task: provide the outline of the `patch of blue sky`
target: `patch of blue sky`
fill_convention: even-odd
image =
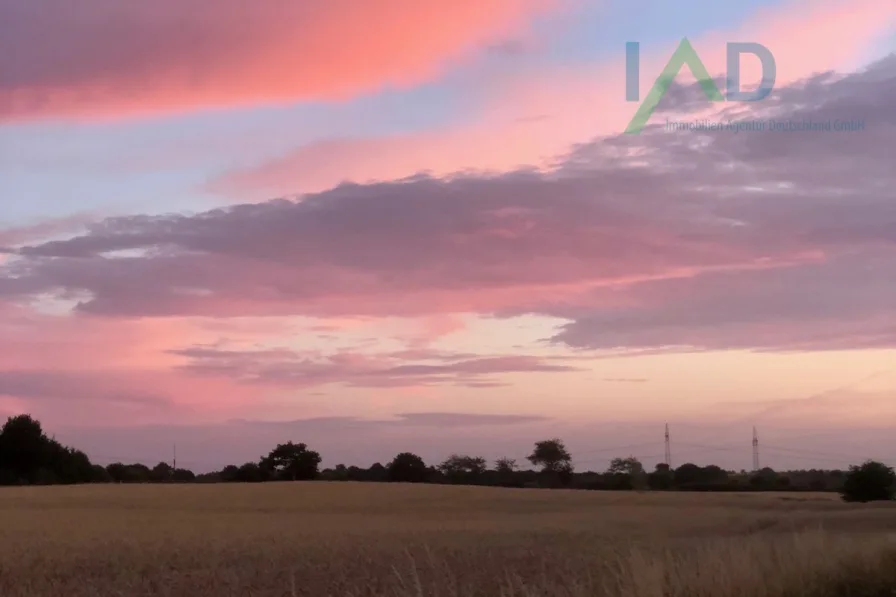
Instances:
[[[211,200],[197,191],[207,179],[232,167],[263,161],[305,144],[325,138],[386,135],[446,125],[463,116],[456,104],[463,100],[463,94],[452,94],[447,83],[434,83],[407,90],[391,89],[341,103],[312,102],[282,107],[205,111],[182,115],[87,123],[49,122],[7,124],[0,128],[0,177],[5,181],[0,216],[5,224],[73,211],[102,211],[149,207],[152,213],[207,207]]]
[[[646,47],[674,44],[684,37],[692,38],[711,31],[735,28],[760,10],[784,4],[784,0],[751,0],[747,1],[691,0],[682,1],[658,0],[608,0],[604,2],[584,2],[572,13],[556,17],[541,24],[543,34],[551,39],[550,45],[541,52],[538,60],[572,64],[617,57],[624,62],[625,42],[638,41]],[[553,30],[561,34],[550,35]]]

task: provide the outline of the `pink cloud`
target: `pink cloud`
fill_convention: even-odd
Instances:
[[[753,107],[752,116],[823,120],[865,118],[870,126],[856,133],[710,135],[697,145],[687,136],[649,130],[641,135],[605,138],[577,147],[552,173],[518,172],[437,179],[421,177],[390,183],[344,186],[294,200],[241,205],[194,216],[112,218],[77,237],[19,248],[0,273],[0,294],[16,300],[49,294],[81,298],[76,311],[107,317],[233,317],[287,315],[352,319],[358,317],[424,317],[468,313],[499,315],[538,314],[572,321],[558,340],[582,348],[657,351],[673,345],[700,349],[817,350],[833,347],[882,347],[894,345],[894,329],[883,324],[892,313],[893,190],[896,186],[889,157],[896,117],[891,102],[896,62],[890,58],[863,72],[843,77],[819,76],[806,83],[779,89],[776,96]],[[678,108],[689,108],[687,93],[676,98]],[[130,257],[108,257],[129,250]]]
[[[772,50],[777,62],[778,83],[786,85],[817,72],[855,68],[862,54],[877,37],[891,32],[896,25],[896,5],[886,0],[793,0],[780,9],[766,7],[736,31],[736,37],[713,36],[706,41],[720,48],[731,38],[762,43]],[[757,83],[761,78],[757,61],[744,59],[742,69],[745,77]],[[716,72],[724,72],[723,55],[718,51],[719,62],[710,63]]]
[[[569,322],[553,340],[584,351],[626,349],[628,354],[654,354],[667,350],[812,351],[896,346],[893,195],[893,61],[871,74],[787,89],[769,111],[822,117],[861,116],[871,125],[862,135],[717,138],[697,148],[677,136],[615,139],[635,107],[615,98],[623,87],[619,64],[500,80],[480,119],[466,128],[386,139],[328,141],[218,182],[221,188],[259,195],[330,186],[342,179],[396,179],[425,168],[442,175],[471,166],[505,172],[520,164],[557,165],[551,174],[520,172],[342,187],[295,201],[240,206],[190,217],[127,217],[94,224],[74,217],[0,232],[0,411],[25,410],[57,423],[128,427],[176,420],[191,424],[185,442],[214,437],[236,460],[248,444],[240,434],[250,429],[259,454],[290,429],[260,432],[263,423],[203,428],[200,423],[248,414],[290,400],[308,407],[310,417],[328,411],[308,399],[309,389],[338,384],[424,401],[435,386],[489,388],[523,373],[570,372],[572,359],[445,353],[431,347],[432,341],[463,328],[463,312],[498,316],[536,313]],[[464,51],[516,29],[542,5],[487,1],[453,3],[441,14],[411,2],[402,26],[435,33],[417,41],[368,25],[388,16],[357,2],[358,22],[342,23],[329,4],[291,3],[282,10],[309,10],[309,31],[341,31],[331,40],[291,30],[261,10],[257,29],[238,35],[227,10],[204,22],[197,0],[180,5],[195,23],[208,22],[209,51],[189,49],[177,38],[143,47],[127,27],[133,10],[154,16],[157,6],[90,2],[121,22],[122,53],[101,55],[95,49],[116,44],[98,32],[95,47],[73,44],[76,60],[57,72],[46,59],[53,47],[37,49],[38,78],[27,80],[0,61],[0,118],[122,115],[352,94],[387,83],[408,85],[431,76]],[[822,0],[760,15],[736,36],[765,42],[779,59],[779,85],[852,60],[865,41],[890,26],[896,7],[892,2]],[[374,354],[350,350],[310,355],[296,348],[270,349],[271,343],[312,331],[349,332],[371,318],[413,316],[405,350]],[[796,423],[824,407],[812,424],[835,424],[858,397],[850,393],[824,401],[788,404],[786,418]],[[342,49],[347,35],[363,41],[357,54],[333,55],[329,71],[295,57],[296,79],[276,76],[303,46],[313,52]],[[333,437],[359,423],[318,420],[296,423],[303,432],[350,457]],[[855,423],[893,416],[891,393],[862,393],[865,404]],[[82,19],[48,38],[70,42],[100,13],[71,14],[59,3],[58,15]],[[416,437],[436,458],[457,439],[425,430]],[[404,418],[414,424],[474,423],[477,419],[420,412]],[[720,55],[727,34],[695,40],[707,62]],[[209,76],[195,80],[167,68],[181,60]],[[152,442],[127,434],[108,433],[139,452]],[[20,17],[43,3],[0,2]],[[403,438],[392,446],[373,433],[371,444],[381,451],[409,447]],[[311,329],[294,322],[293,315],[323,318]],[[137,77],[154,85],[130,98]],[[643,70],[659,72],[659,52]],[[578,435],[585,446],[595,434],[590,428]],[[222,65],[233,61],[232,88]],[[605,436],[631,442],[617,428]],[[495,445],[484,435],[472,447]],[[631,383],[641,378],[604,378]]]
[[[173,364],[175,359],[160,353],[160,349],[168,346],[173,337],[189,341],[201,341],[207,338],[184,320],[175,318],[151,321],[138,319],[117,321],[88,317],[71,317],[69,313],[57,314],[42,313],[26,306],[7,303],[0,313],[0,331],[8,343],[0,353],[0,367],[10,369],[34,367],[36,363],[52,363],[55,368],[79,371],[101,368],[105,370],[158,367]]]
[[[675,176],[660,174],[654,177],[603,165],[583,175],[553,178],[523,173],[491,178],[465,178],[449,181],[422,179],[412,182],[341,188],[296,202],[273,202],[193,217],[114,219],[85,236],[23,249],[21,260],[10,268],[25,267],[21,275],[0,280],[0,292],[33,292],[59,287],[90,296],[78,307],[87,312],[111,315],[198,315],[414,316],[540,308],[544,304],[577,304],[595,288],[636,284],[655,279],[691,277],[703,271],[774,266],[812,258],[810,247],[787,237],[769,237],[762,227],[733,235],[723,220],[692,220],[687,188],[674,189]],[[109,251],[164,247],[168,249],[132,258],[104,258]],[[655,185],[665,186],[666,195],[655,195]]]
[[[140,319],[118,320],[38,312],[26,306],[0,302],[0,334],[4,339],[0,354],[0,396],[16,399],[20,406],[51,421],[67,420],[74,425],[102,421],[109,423],[147,423],[180,417],[191,420],[200,420],[209,413],[226,412],[251,400],[251,393],[226,380],[214,380],[210,383],[201,383],[173,370],[182,360],[166,351],[179,343],[211,341],[217,335],[203,330],[201,325],[182,318],[159,319],[152,321]]]
[[[484,102],[469,124],[388,137],[330,139],[309,144],[261,165],[231,172],[209,182],[208,189],[218,194],[252,200],[327,189],[344,181],[362,182],[400,179],[424,171],[437,177],[468,170],[505,172],[523,166],[550,168],[575,144],[623,132],[638,105],[624,101],[625,75],[621,48],[611,61],[582,66],[565,66],[496,74],[492,79],[476,81],[476,93]],[[725,44],[732,40],[749,40],[765,44],[775,54],[779,88],[824,71],[851,68],[873,40],[896,26],[896,4],[888,0],[793,0],[782,7],[763,9],[742,25],[727,31],[712,32],[692,41],[711,74],[722,76],[725,71]],[[677,44],[656,48],[642,47],[642,96],[646,95]],[[761,79],[752,57],[744,57],[742,68],[744,89]],[[686,67],[676,81],[694,81]],[[718,107],[699,106],[712,111]]]
[[[172,351],[188,360],[183,370],[202,377],[222,377],[236,380],[243,383],[302,388],[338,383],[356,387],[377,388],[420,388],[444,384],[471,387],[492,387],[503,384],[498,377],[502,374],[536,372],[576,372],[576,367],[561,361],[523,355],[511,355],[415,354],[411,351],[371,355],[344,351],[333,354],[321,355],[315,352],[303,353],[285,349],[263,350],[231,350],[200,346]]]
[[[67,0],[2,0],[0,34],[0,119],[59,117],[99,118],[325,99],[341,99],[391,86],[408,86],[433,78],[447,65],[466,58],[478,48],[524,31],[529,19],[558,5],[560,0],[393,0],[385,3],[362,0],[271,0],[262,4],[230,0],[165,0],[150,3],[86,0],[73,9]]]
[[[818,120],[859,116],[874,124],[859,133],[706,136],[703,143],[690,143],[691,137],[648,130],[643,135],[601,139],[579,147],[551,173],[521,172],[346,186],[295,200],[240,205],[195,215],[114,218],[88,225],[82,234],[38,242],[45,233],[16,235],[0,271],[0,392],[5,410],[25,405],[41,416],[83,422],[94,416],[107,422],[212,421],[262,408],[284,408],[300,391],[330,384],[359,388],[406,388],[417,400],[428,387],[491,388],[525,372],[569,371],[567,362],[523,355],[446,355],[424,341],[457,328],[456,314],[541,315],[569,322],[552,340],[577,349],[645,354],[674,350],[808,351],[895,347],[894,173],[890,156],[896,121],[893,97],[896,63],[892,57],[864,72],[840,78],[823,77],[787,89],[755,109],[757,117],[784,114]],[[309,356],[294,346],[274,351],[271,346],[304,331],[276,325],[292,316],[325,317],[348,334],[363,317],[418,317],[425,323],[388,354],[373,354],[354,348]],[[329,413],[323,400],[308,407],[315,414]],[[688,108],[687,93],[676,105]],[[257,318],[272,318],[255,328]]]
[[[66,236],[83,230],[87,224],[93,222],[98,218],[87,214],[74,214],[56,218],[47,219],[31,224],[0,228],[0,263],[13,246],[38,242],[60,236]]]
[[[504,385],[500,376],[509,373],[574,371],[573,365],[555,360],[521,355],[476,355],[414,350],[364,354],[351,349],[301,351],[263,347],[275,341],[288,341],[300,331],[291,318],[262,318],[223,320],[200,318],[103,318],[71,313],[46,314],[23,305],[0,301],[0,335],[4,339],[0,353],[0,411],[10,414],[27,411],[50,423],[131,425],[178,421],[184,424],[219,421],[261,411],[267,405],[282,406],[284,401],[302,404],[305,414],[326,414],[328,407],[306,402],[309,389],[333,386],[362,388],[419,389],[450,385],[472,388]]]

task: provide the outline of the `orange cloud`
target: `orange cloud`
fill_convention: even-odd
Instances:
[[[530,17],[559,5],[561,0],[393,0],[384,3],[367,0],[268,0],[260,4],[235,0],[165,0],[149,3],[90,0],[78,3],[76,19],[67,0],[2,0],[4,41],[28,51],[5,52],[0,61],[0,118],[82,117],[98,118],[324,99],[342,99],[388,86],[407,86],[431,79],[450,63],[462,59],[481,46],[521,33]]]

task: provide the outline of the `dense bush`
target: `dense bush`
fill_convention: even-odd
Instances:
[[[891,468],[879,462],[868,461],[861,465],[851,466],[843,486],[840,492],[844,500],[848,502],[864,502],[893,500],[896,493],[896,472]]]

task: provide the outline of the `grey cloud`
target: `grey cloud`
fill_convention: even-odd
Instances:
[[[190,359],[181,369],[194,374],[228,377],[245,383],[266,384],[296,387],[306,387],[335,383],[358,387],[377,387],[382,388],[448,384],[469,387],[493,387],[504,384],[491,377],[506,373],[562,372],[578,371],[576,367],[550,359],[521,355],[499,356],[475,356],[438,353],[434,355],[440,362],[409,362],[393,355],[378,355],[374,356],[345,352],[328,355],[301,354],[288,350],[271,350],[241,351],[198,346],[169,352]],[[416,357],[426,359],[434,356],[424,353]]]
[[[622,305],[593,312],[584,309],[566,314],[573,320],[554,339],[572,346],[603,349],[668,346],[720,349],[810,350],[890,347],[896,345],[896,318],[893,301],[896,296],[896,259],[892,253],[869,254],[864,252],[819,262],[784,268],[757,269],[752,271],[705,274],[693,279],[665,280],[609,291]],[[599,294],[591,299],[597,303],[604,301]]]
[[[537,416],[515,415],[447,413],[413,413],[396,415],[408,425],[450,427],[462,427],[474,425],[478,426],[487,425],[508,425],[541,422],[551,420],[547,417]]]
[[[88,227],[90,223],[95,222],[98,217],[88,214],[74,214],[67,216],[45,220],[31,224],[0,228],[0,253],[12,254],[17,252],[14,247],[30,243],[45,241],[56,236],[69,236],[73,233],[77,233]]]
[[[414,427],[444,427],[499,426],[542,422],[552,420],[548,417],[524,415],[429,412],[395,414],[393,419],[367,419],[356,417],[326,417],[281,421],[238,420],[231,422],[243,425],[261,425],[292,428],[334,429],[338,428],[345,429],[364,427],[369,428]]]
[[[125,384],[116,383],[113,372],[102,372],[84,373],[46,369],[42,370],[0,370],[0,395],[49,401],[80,402],[101,402],[107,404],[123,404],[150,405],[156,407],[170,405],[169,399],[130,388]]]
[[[866,128],[858,132],[670,133],[650,127],[641,134],[599,140],[573,149],[555,173],[517,172],[494,176],[460,175],[439,180],[423,176],[390,183],[347,185],[299,198],[217,210],[194,216],[112,218],[71,239],[23,246],[0,269],[0,295],[21,301],[48,291],[86,297],[77,310],[105,316],[203,315],[415,315],[464,311],[506,316],[533,313],[571,320],[554,340],[584,348],[620,348],[650,352],[675,347],[694,349],[816,350],[834,347],[896,347],[892,321],[896,320],[896,175],[891,157],[896,147],[896,57],[891,57],[848,77],[823,74],[777,92],[769,101],[729,108],[738,119],[864,119]],[[395,370],[392,374],[436,374],[439,364],[426,370]],[[113,259],[109,251],[142,251]],[[310,367],[301,376],[326,375]]]

